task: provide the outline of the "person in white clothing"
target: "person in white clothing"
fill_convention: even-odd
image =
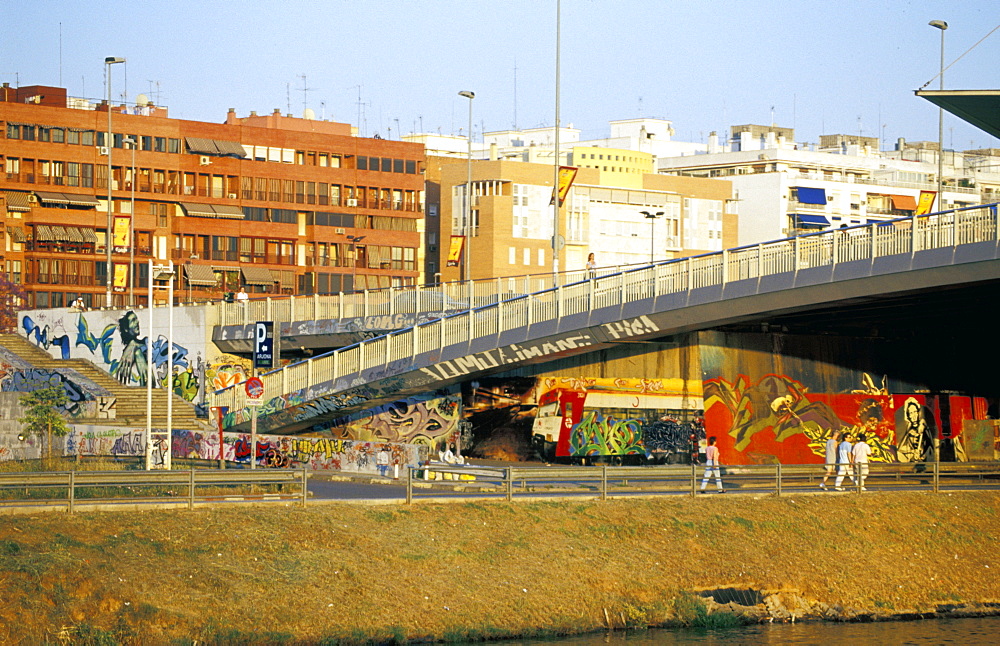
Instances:
[[[837,459],[838,445],[841,435],[841,431],[833,431],[831,435],[828,439],[825,446],[825,472],[820,484],[820,488],[826,490],[827,479],[835,473],[837,466]]]
[[[864,485],[869,472],[869,457],[871,454],[871,449],[867,442],[864,434],[859,434],[857,443],[853,445],[851,456],[857,473],[858,481],[863,491],[867,490]]]
[[[708,481],[711,475],[715,477],[718,493],[725,493],[721,482],[720,459],[719,460],[720,452],[716,444],[717,438],[714,436],[708,438],[708,445],[705,452],[706,465],[703,480],[701,484],[701,493],[705,493]]]
[[[843,433],[842,440],[838,448],[838,474],[835,483],[835,489],[839,491],[844,491],[842,484],[845,476],[849,476],[853,484],[855,481],[853,474],[853,456],[852,452],[853,448],[851,441],[852,437],[850,433]]]

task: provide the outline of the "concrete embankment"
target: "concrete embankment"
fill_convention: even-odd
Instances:
[[[906,493],[756,497],[738,495],[576,502],[483,502],[386,506],[336,505],[132,513],[46,514],[0,518],[0,596],[9,601],[0,608],[3,641],[28,643],[40,637],[98,635],[129,643],[165,644],[179,638],[203,642],[312,644],[323,640],[400,642],[408,640],[511,636],[717,621],[741,614],[746,621],[861,620],[995,613],[1000,597],[1000,496],[992,492],[942,494]]]

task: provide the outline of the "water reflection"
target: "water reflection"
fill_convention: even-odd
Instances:
[[[681,646],[696,644],[700,646],[758,644],[866,644],[916,645],[933,644],[992,645],[1000,642],[1000,617],[962,619],[940,619],[920,621],[868,623],[823,623],[765,624],[724,631],[715,631],[691,629],[657,630],[629,633],[614,633],[547,640],[536,639],[500,642],[494,642],[500,644],[527,646]]]

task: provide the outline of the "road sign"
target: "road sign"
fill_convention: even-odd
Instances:
[[[264,392],[264,385],[261,379],[257,377],[250,377],[245,383],[245,389],[247,397],[247,404],[259,404],[263,398]]]
[[[274,357],[273,321],[259,321],[255,323],[254,334],[254,358],[253,356],[254,367],[258,369],[273,369]]]

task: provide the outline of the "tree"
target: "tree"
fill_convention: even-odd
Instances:
[[[52,454],[52,440],[53,434],[59,437],[63,437],[69,433],[70,427],[61,412],[68,400],[65,390],[61,385],[51,385],[23,395],[19,398],[21,406],[26,409],[26,415],[18,419],[26,433],[39,434],[45,431],[47,438],[47,458],[51,462]]]
[[[17,328],[17,313],[24,308],[25,298],[25,293],[18,284],[12,282],[4,271],[0,276],[0,333],[15,332]]]

